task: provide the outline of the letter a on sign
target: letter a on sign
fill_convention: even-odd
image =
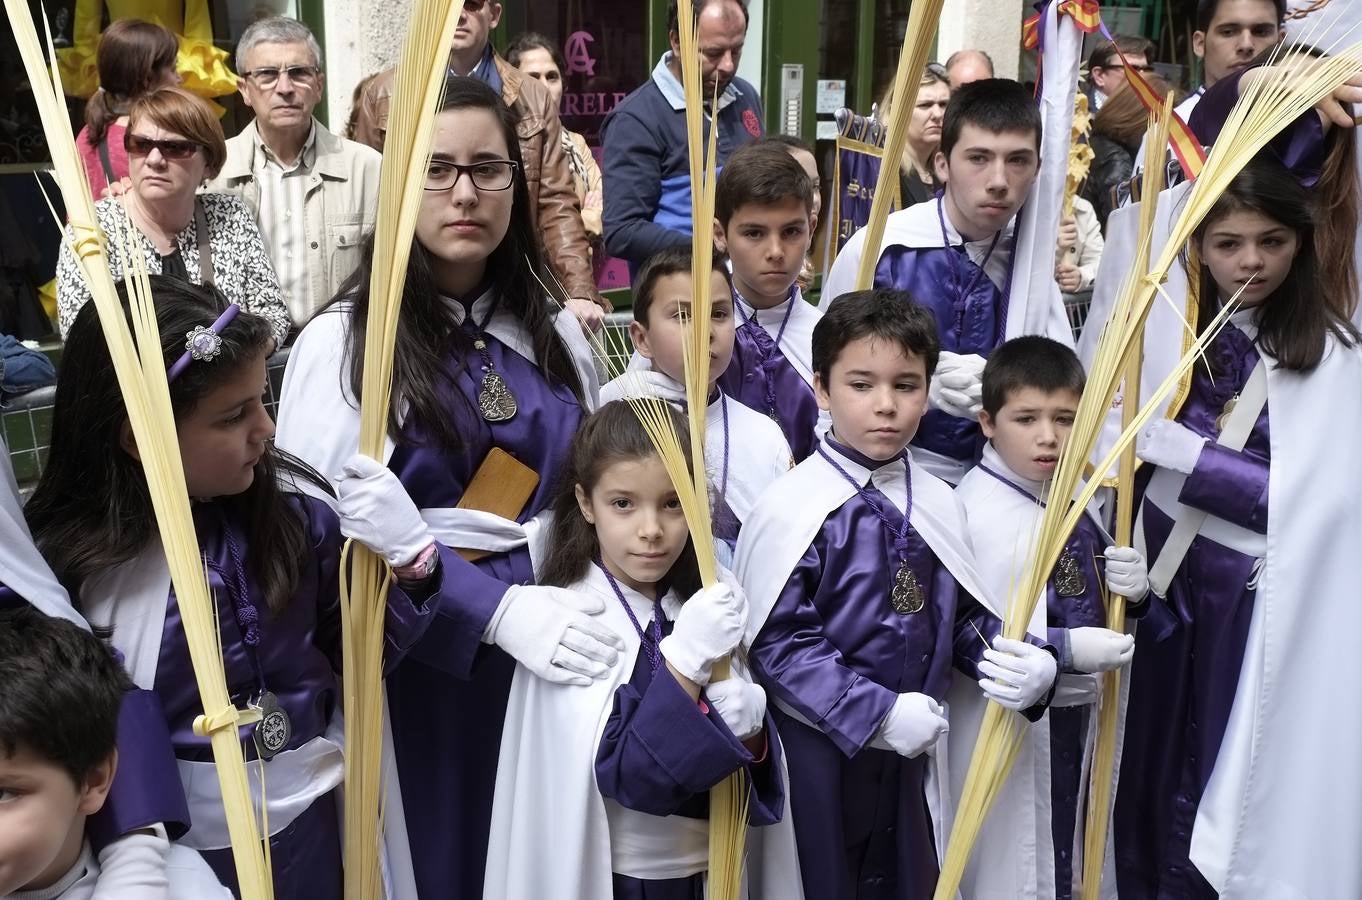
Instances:
[[[586,31],[576,31],[569,35],[564,46],[564,55],[568,70],[567,75],[582,73],[594,77],[595,60],[591,56],[587,45],[594,42],[592,35]]]

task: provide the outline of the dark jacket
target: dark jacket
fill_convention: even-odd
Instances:
[[[612,110],[602,126],[604,192],[603,229],[608,252],[629,262],[631,277],[645,260],[662,249],[690,243],[692,210],[685,108],[677,108],[667,98],[654,77],[631,93]],[[762,136],[762,108],[756,88],[738,77],[731,82],[741,95],[718,111],[717,164],[720,169],[733,151]],[[704,140],[709,141],[709,120],[705,121]]]
[[[1133,172],[1135,154],[1134,150],[1101,133],[1094,132],[1090,139],[1094,157],[1081,195],[1092,204],[1104,231],[1108,216],[1117,205],[1112,194],[1119,185],[1130,180]]]

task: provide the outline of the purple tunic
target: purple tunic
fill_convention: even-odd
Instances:
[[[281,612],[271,612],[249,566],[250,538],[238,512],[222,501],[195,504],[194,515],[199,544],[208,566],[209,585],[217,604],[220,637],[230,698],[242,707],[264,688],[274,693],[291,719],[293,732],[284,750],[292,750],[323,734],[339,708],[340,686],[336,673],[340,666],[339,554],[344,540],[334,512],[322,501],[296,494],[287,497],[295,512],[303,517],[313,550],[302,569],[293,598]],[[270,838],[276,898],[318,898],[342,896],[340,829],[335,796],[328,794],[319,799],[293,823]],[[210,740],[193,733],[193,722],[203,709],[175,594],[169,596],[154,689],[160,700],[177,758],[211,762]],[[389,593],[389,653],[400,653],[427,619],[416,599],[396,586]],[[203,856],[223,883],[236,890],[236,874],[230,850],[203,851]],[[234,608],[243,601],[256,612],[260,636],[253,650],[247,643]],[[245,576],[247,597],[238,597],[237,572]],[[255,758],[254,742],[246,740],[247,760]],[[240,729],[245,741],[255,726]]]
[[[1255,594],[1253,558],[1198,535],[1169,586],[1166,605],[1156,604],[1145,619],[1133,666],[1121,780],[1116,803],[1115,846],[1119,890],[1123,898],[1216,896],[1188,857],[1197,808],[1219,752],[1238,683]],[[1265,406],[1242,453],[1206,445],[1178,500],[1254,532],[1265,533],[1269,458],[1268,412]],[[1248,336],[1230,324],[1217,337],[1210,351],[1218,374],[1212,380],[1199,365],[1178,421],[1209,439],[1219,436],[1215,422],[1228,400],[1242,389],[1260,358]],[[1157,559],[1173,523],[1157,506],[1147,500],[1143,507],[1145,537],[1151,560]]]
[[[1068,900],[1072,895],[1073,871],[1073,845],[1078,813],[1078,799],[1082,785],[1082,769],[1090,706],[1051,708],[1050,716],[1052,832],[1054,845],[1056,895],[1059,900]],[[1074,557],[1083,576],[1083,591],[1076,596],[1060,596],[1053,576],[1047,584],[1047,621],[1050,643],[1066,649],[1061,655],[1063,664],[1069,662],[1067,630],[1080,627],[1106,627],[1106,614],[1100,591],[1106,573],[1099,559],[1107,545],[1106,538],[1090,518],[1084,515],[1066,546],[1065,555]]]
[[[964,250],[954,247],[911,248],[891,245],[882,255],[877,265],[874,281],[876,287],[906,290],[914,300],[931,311],[936,322],[941,350],[959,354],[977,354],[985,358],[1003,341],[1006,322],[1006,296]],[[979,458],[983,440],[977,422],[932,409],[923,417],[912,444],[961,462],[973,463]]]
[[[909,532],[908,560],[929,599],[923,611],[909,616],[896,613],[888,602],[897,554],[887,528],[859,496],[854,496],[831,514],[793,571],[749,651],[753,668],[772,700],[796,711],[812,728],[777,706],[775,716],[789,767],[790,803],[806,896],[836,900],[913,900],[932,897],[937,875],[935,849],[924,789],[925,757],[910,759],[868,746],[899,693],[921,692],[942,700],[956,666],[975,680],[984,647],[976,630],[991,637],[1002,631],[998,619],[966,595],[914,529]],[[867,489],[896,526],[903,521],[896,508],[872,485]],[[884,465],[833,443],[835,449],[868,469]],[[1038,718],[1044,704],[1027,713]]]
[[[435,615],[427,631],[387,679],[389,707],[416,884],[422,897],[477,897],[481,895],[497,762],[514,661],[498,647],[481,643],[483,635],[507,587],[534,581],[528,550],[489,555],[471,564],[452,552],[442,553],[446,587],[431,604]],[[508,421],[490,425],[477,412],[476,400],[483,373],[471,336],[458,330],[450,338],[454,353],[439,387],[442,403],[465,442],[460,451],[441,450],[413,422],[406,426],[388,463],[419,509],[455,507],[490,450],[497,446],[540,474],[540,481],[517,521],[524,522],[548,506],[583,412],[571,389],[555,379],[552,384],[535,364],[489,335],[487,352],[517,400],[518,413]]]
[[[653,673],[647,652],[639,652],[630,680],[619,688],[599,746],[595,769],[600,792],[626,808],[658,816],[677,815],[706,820],[709,814],[708,791],[737,769],[745,767],[750,781],[749,821],[756,826],[775,824],[783,816],[785,797],[779,776],[778,747],[771,718],[767,718],[768,753],[759,762],[731,732],[716,711],[706,705],[703,710],[665,670]],[[647,881],[615,873],[613,881],[615,900],[684,900],[703,896],[704,876]],[[663,631],[670,634],[673,623],[665,621]]]
[[[772,417],[780,427],[788,442],[795,462],[803,461],[817,448],[816,426],[820,415],[813,389],[786,357],[761,322],[779,321],[775,310],[756,310],[751,319],[740,325],[736,331],[731,363],[717,382],[721,391],[748,408]],[[792,291],[792,302],[804,302],[798,291]]]

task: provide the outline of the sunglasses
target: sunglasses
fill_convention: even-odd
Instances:
[[[145,157],[154,149],[159,150],[162,156],[169,160],[182,160],[190,158],[203,146],[199,143],[186,140],[155,140],[126,132],[124,142],[124,149],[131,156]]]
[[[464,0],[463,5],[463,9],[468,12],[480,12],[487,4],[487,0]]]

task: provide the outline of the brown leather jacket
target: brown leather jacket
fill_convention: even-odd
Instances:
[[[591,257],[571,170],[562,149],[560,120],[547,90],[532,79],[527,79],[498,55],[493,56],[503,84],[503,101],[517,113],[519,142],[532,206],[532,215],[546,257],[571,297],[595,301],[609,312],[610,304],[597,293],[592,274]],[[373,78],[360,100],[355,139],[382,152],[395,73],[391,67]]]

